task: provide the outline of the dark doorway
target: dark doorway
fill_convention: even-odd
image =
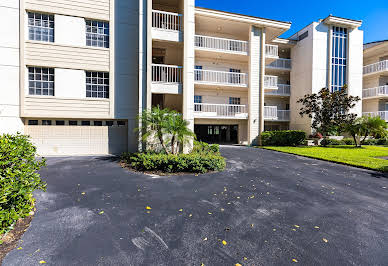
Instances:
[[[238,125],[195,125],[195,133],[197,137],[197,140],[213,144],[213,143],[222,144],[238,144]]]
[[[162,94],[152,94],[152,107],[155,107],[159,106],[161,108],[159,109],[164,109],[164,95]]]

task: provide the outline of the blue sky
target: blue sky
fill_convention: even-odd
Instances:
[[[329,0],[318,1],[272,0],[196,0],[196,6],[244,14],[278,20],[285,21],[291,21],[292,25],[290,31],[286,32],[282,37],[288,37],[305,26],[318,19],[327,17],[330,14],[336,16],[354,19],[363,21],[364,39],[364,43],[380,40],[388,40],[388,0]]]

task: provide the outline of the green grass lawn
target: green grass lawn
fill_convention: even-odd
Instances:
[[[384,172],[388,172],[388,161],[377,157],[388,157],[388,147],[376,146],[364,146],[361,148],[356,148],[352,146],[332,146],[330,147],[262,147],[265,149],[273,150],[282,152],[320,159],[328,161],[346,164],[354,166],[366,168],[380,171]]]

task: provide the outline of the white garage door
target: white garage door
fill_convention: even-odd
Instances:
[[[46,126],[39,125],[35,126],[25,126],[25,134],[31,137],[38,150],[38,154],[42,156],[57,155],[96,155],[119,154],[127,151],[128,143],[128,130],[127,126],[115,126],[111,127],[105,126]]]

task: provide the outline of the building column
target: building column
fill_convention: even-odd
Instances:
[[[189,128],[194,132],[194,76],[195,54],[194,46],[195,24],[195,5],[194,0],[181,0],[185,2],[183,5],[184,9],[183,13],[184,17],[183,29],[184,41],[184,48],[183,71],[183,98],[182,111],[184,119],[189,122]]]
[[[250,34],[250,50],[249,73],[249,86],[248,97],[249,109],[248,132],[248,140],[249,144],[254,145],[258,145],[258,136],[262,131],[264,127],[263,107],[264,105],[264,91],[263,89],[264,85],[265,63],[264,53],[265,45],[265,30],[256,27],[251,25]]]

